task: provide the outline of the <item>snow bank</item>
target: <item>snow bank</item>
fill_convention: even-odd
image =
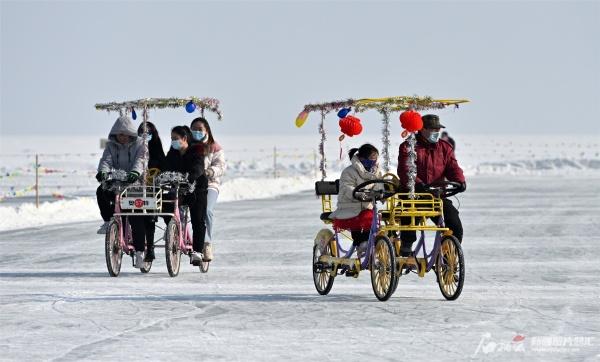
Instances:
[[[0,231],[31,227],[86,221],[92,221],[97,220],[100,224],[101,220],[95,197],[82,197],[75,199],[41,203],[37,210],[34,203],[25,203],[15,206],[0,206]],[[275,179],[238,178],[223,183],[220,193],[219,202],[224,202],[268,198],[313,189],[315,180],[311,177],[287,177]]]

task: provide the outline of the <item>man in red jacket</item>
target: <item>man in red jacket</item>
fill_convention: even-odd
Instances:
[[[423,128],[418,132],[416,146],[417,160],[416,158],[417,173],[415,181],[415,192],[426,192],[427,185],[446,180],[461,183],[460,193],[466,190],[466,184],[464,175],[455,157],[452,144],[440,139],[440,129],[445,127],[441,124],[437,115],[428,114],[422,117],[423,121]],[[463,230],[458,211],[449,199],[443,198],[443,209],[445,225],[452,230],[455,237],[462,242]],[[399,146],[398,171],[402,191],[408,192],[408,142],[406,141]],[[400,237],[402,241],[401,253],[406,256],[412,252],[412,245],[416,238],[416,231],[402,231]],[[409,221],[400,221],[404,224]]]

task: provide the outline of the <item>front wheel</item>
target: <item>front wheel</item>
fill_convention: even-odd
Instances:
[[[436,272],[440,291],[447,300],[456,300],[461,294],[464,282],[465,271],[464,266],[464,256],[460,242],[453,236],[445,236],[441,242],[440,250],[436,262]]]
[[[385,301],[389,299],[395,290],[396,276],[396,268],[394,248],[388,237],[380,235],[376,237],[374,248],[370,261],[371,280],[374,293],[378,300]]]
[[[331,255],[331,248],[328,242],[322,251],[320,246],[316,244],[313,247],[313,260],[312,264],[313,272],[313,279],[315,287],[317,291],[320,295],[327,295],[332,288],[334,281],[334,276],[331,275],[332,271],[328,266],[326,266],[319,262],[319,257],[322,255]]]
[[[181,255],[181,251],[179,247],[179,228],[174,219],[171,219],[165,230],[165,252],[167,269],[170,276],[174,277],[178,275],[180,267]]]
[[[112,220],[109,225],[107,233],[105,239],[105,255],[107,268],[110,276],[115,277],[119,275],[121,267],[122,261],[123,251],[121,247],[119,238],[120,232],[119,225],[116,221]]]

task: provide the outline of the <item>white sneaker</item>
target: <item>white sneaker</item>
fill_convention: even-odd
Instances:
[[[97,231],[97,234],[106,234],[108,230],[109,222],[104,222]]]
[[[365,255],[367,248],[368,244],[368,241],[362,241],[357,248],[357,254],[359,258],[361,258]]]
[[[205,243],[203,253],[203,261],[207,262],[212,260],[213,259],[213,255],[212,246],[210,243]]]
[[[142,268],[144,263],[144,252],[142,251],[136,251],[135,254],[135,268]]]
[[[201,254],[194,251],[190,256],[190,263],[195,265],[199,265],[202,261],[202,256]]]

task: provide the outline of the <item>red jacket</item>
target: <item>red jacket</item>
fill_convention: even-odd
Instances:
[[[452,146],[447,142],[441,139],[436,143],[430,143],[417,134],[416,150],[417,156],[416,164],[417,166],[417,175],[415,183],[420,183],[431,184],[437,181],[444,181],[465,182],[463,171],[456,160]],[[406,141],[400,144],[397,170],[401,185],[407,189],[408,175],[408,167],[407,163],[408,159],[408,142]]]

